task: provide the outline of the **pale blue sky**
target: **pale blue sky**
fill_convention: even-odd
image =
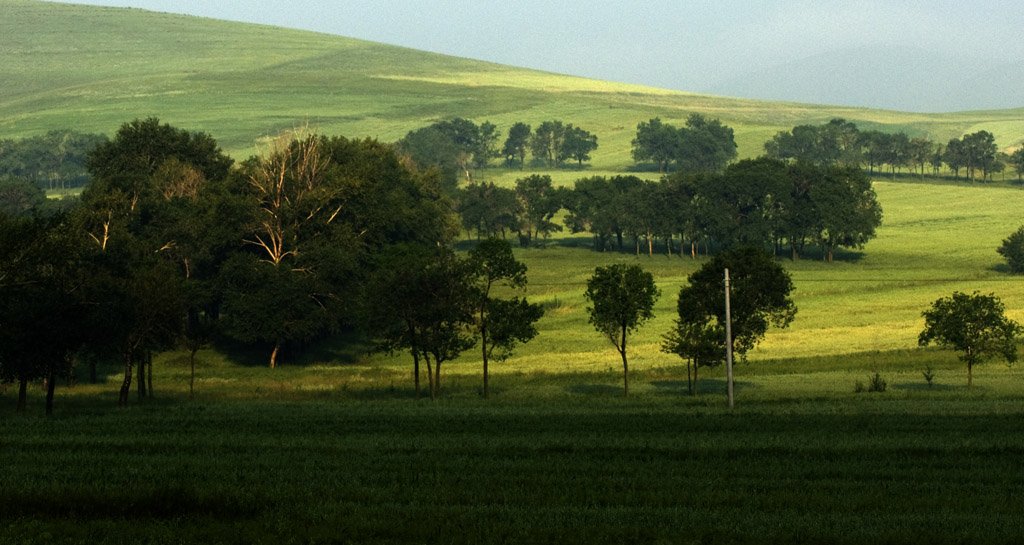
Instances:
[[[1012,62],[1024,60],[1024,12],[1016,0],[657,0],[633,2],[601,0],[520,0],[513,2],[447,0],[84,0],[75,3],[130,7],[313,30],[476,59],[576,75],[683,90],[723,92],[719,84],[748,73],[814,55],[855,48],[891,48],[910,46],[932,53],[959,57],[950,63],[982,59]]]

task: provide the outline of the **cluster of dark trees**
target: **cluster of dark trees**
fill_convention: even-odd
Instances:
[[[910,137],[903,132],[887,133],[874,130],[862,131],[853,123],[842,119],[834,119],[824,125],[797,125],[790,131],[779,132],[764,145],[767,155],[774,158],[798,160],[821,165],[840,165],[866,168],[872,174],[885,168],[894,176],[905,168],[924,177],[928,169],[936,176],[944,164],[957,180],[963,170],[967,180],[990,180],[994,174],[1004,171],[1008,163],[1016,168],[1019,180],[1024,171],[1024,152],[1019,150],[1010,156],[999,152],[993,135],[986,131],[980,131],[949,140],[945,146],[922,137]]]
[[[19,140],[0,139],[0,181],[5,180],[26,182],[43,189],[64,189],[81,187],[87,183],[89,178],[85,163],[87,153],[98,145],[108,140],[104,135],[82,133],[71,130],[54,130],[42,135]]]
[[[0,382],[19,383],[19,408],[23,408],[27,381],[45,379],[50,389],[46,410],[50,411],[55,378],[69,374],[75,361],[89,362],[93,380],[96,361],[118,359],[125,369],[118,404],[126,405],[134,374],[141,397],[152,396],[151,353],[177,345],[188,347],[192,355],[219,334],[266,347],[273,368],[283,348],[342,330],[372,325],[367,332],[387,349],[405,348],[434,368],[431,392],[436,395],[441,363],[482,338],[485,359],[530,338],[541,309],[520,298],[498,299],[491,292],[492,286],[520,287],[525,281],[525,269],[511,258],[511,248],[504,240],[485,245],[468,259],[458,259],[449,247],[457,226],[435,170],[410,170],[394,148],[374,141],[307,135],[285,137],[268,153],[235,165],[208,135],[184,131],[148,118],[123,125],[114,139],[96,146],[85,161],[92,180],[73,211],[0,217],[0,367]]]
[[[535,175],[518,180],[513,190],[486,183],[472,184],[459,194],[458,205],[464,228],[481,236],[503,236],[515,232],[523,246],[563,228],[552,220],[563,207],[567,212],[564,223],[574,232],[593,233],[595,250],[624,249],[627,240],[639,255],[642,243],[652,256],[656,241],[662,241],[666,255],[674,254],[673,241],[678,236],[680,254],[688,253],[695,259],[702,245],[706,250],[751,245],[772,249],[776,254],[787,245],[793,259],[799,258],[809,244],[821,247],[823,259],[831,262],[837,248],[860,248],[874,236],[883,214],[867,175],[858,168],[834,165],[820,166],[804,162],[788,162],[764,157],[734,163],[721,172],[675,172],[656,182],[632,176],[596,176],[578,180],[573,188],[554,188],[549,177]]]
[[[527,153],[532,155],[534,164],[550,168],[562,167],[567,161],[575,161],[578,167],[590,159],[590,153],[597,149],[597,137],[584,129],[558,120],[544,121],[535,130],[525,123],[517,122],[510,127],[504,143],[499,147],[500,133],[495,125],[487,121],[479,125],[462,117],[436,122],[429,126],[411,131],[397,143],[398,148],[420,167],[436,167],[440,170],[447,189],[452,191],[461,179],[472,181],[472,170],[486,167],[493,158],[504,158],[506,166],[513,166],[517,160],[521,169],[525,166]]]
[[[677,128],[656,118],[638,124],[636,137],[632,142],[632,155],[635,161],[642,164],[650,162],[656,165],[660,173],[673,169],[690,172],[703,171],[720,171],[737,156],[737,146],[734,139],[733,130],[716,119],[708,120],[699,114],[693,113],[688,118],[684,127]]]

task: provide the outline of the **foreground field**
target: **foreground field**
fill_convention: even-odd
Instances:
[[[177,400],[120,412],[80,410],[45,421],[35,418],[0,418],[0,455],[6,463],[0,482],[0,541],[7,543],[400,543],[647,542],[670,543],[797,542],[868,543],[1014,543],[1024,539],[1021,511],[1024,476],[1018,469],[1024,446],[1019,398],[946,390],[839,396],[808,402],[750,401],[729,415],[715,398],[688,398],[677,394],[624,399],[597,394],[552,401],[450,399],[437,403],[398,399],[193,403]]]

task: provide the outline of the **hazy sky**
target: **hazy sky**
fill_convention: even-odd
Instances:
[[[711,90],[717,82],[791,60],[854,47],[911,46],[927,51],[982,58],[1024,59],[1024,16],[1018,0],[657,0],[633,2],[602,0],[525,0],[498,2],[483,0],[85,0],[75,3],[124,6],[313,30],[482,60],[575,75],[692,91]]]

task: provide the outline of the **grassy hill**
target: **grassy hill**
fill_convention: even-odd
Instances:
[[[983,128],[994,133],[1003,148],[1024,142],[1024,109],[934,115],[724,98],[566,76],[452,57],[318,33],[121,8],[111,8],[21,0],[0,1],[0,138],[26,137],[60,127],[111,134],[124,121],[153,115],[176,126],[211,133],[229,153],[241,158],[252,153],[259,138],[308,123],[324,133],[353,137],[372,136],[388,142],[435,120],[455,116],[496,123],[504,131],[516,120],[534,124],[549,119],[562,119],[597,133],[601,145],[592,162],[594,170],[622,170],[631,165],[630,144],[637,123],[658,115],[667,122],[681,124],[692,111],[719,118],[736,130],[741,156],[759,155],[763,142],[780,129],[842,117],[866,128],[901,130],[941,141]]]

